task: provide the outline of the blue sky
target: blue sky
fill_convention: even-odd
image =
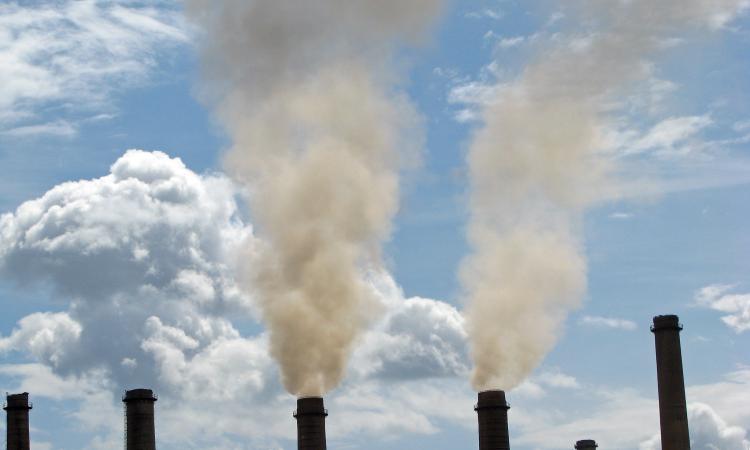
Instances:
[[[8,393],[27,389],[33,398],[32,439],[37,449],[115,448],[122,443],[121,392],[140,385],[152,386],[161,395],[157,407],[158,448],[294,449],[293,396],[283,390],[276,364],[267,353],[268,337],[256,291],[241,280],[236,262],[264,242],[250,216],[242,185],[231,180],[222,161],[233,141],[215,110],[201,101],[200,30],[185,19],[180,2],[132,2],[11,2],[0,6],[0,295],[6,313],[0,316],[0,384]],[[746,231],[750,193],[750,115],[748,95],[750,37],[745,1],[706,2],[724,15],[702,28],[686,23],[665,32],[659,51],[643,56],[644,75],[617,87],[607,100],[605,151],[617,155],[616,191],[587,206],[573,225],[588,264],[581,306],[565,310],[558,340],[527,379],[509,393],[511,444],[518,449],[570,449],[576,439],[595,438],[603,449],[657,449],[658,416],[651,316],[678,313],[685,327],[682,343],[694,449],[747,449],[750,323],[750,237]],[[462,312],[465,307],[458,271],[471,250],[466,238],[471,182],[466,160],[486,107],[496,101],[497,87],[510,86],[556,46],[597,39],[595,13],[544,1],[458,0],[449,3],[418,45],[398,45],[393,51],[398,81],[421,116],[425,138],[419,166],[401,171],[400,205],[383,252],[384,264],[367,277],[384,310],[355,344],[343,383],[327,396],[330,447],[387,449],[477,447],[469,341]]]

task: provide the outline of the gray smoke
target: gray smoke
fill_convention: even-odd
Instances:
[[[378,310],[378,304],[364,280],[364,270],[378,264],[381,243],[388,237],[398,201],[398,174],[403,162],[413,157],[420,145],[419,117],[398,89],[391,49],[397,41],[415,41],[439,12],[441,0],[325,0],[307,1],[285,0],[229,1],[189,0],[187,10],[203,31],[202,58],[206,81],[200,95],[216,106],[217,114],[234,141],[225,161],[230,172],[248,187],[252,215],[265,246],[256,260],[247,262],[247,284],[254,287],[269,331],[271,352],[280,365],[285,386],[293,395],[321,395],[340,383],[354,341]]]
[[[468,299],[467,321],[475,366],[472,383],[476,389],[500,388],[511,389],[526,377],[552,347],[568,311],[578,306],[586,287],[586,264],[580,240],[580,224],[583,211],[605,195],[611,195],[614,185],[610,182],[616,158],[603,151],[602,131],[607,107],[616,93],[648,75],[647,60],[664,47],[665,39],[723,25],[748,4],[741,0],[650,0],[606,1],[582,0],[568,4],[580,14],[579,22],[591,26],[594,31],[541,51],[517,80],[497,87],[498,97],[482,112],[483,125],[474,135],[468,158],[471,182],[471,216],[468,235],[473,251],[463,265],[462,278]]]

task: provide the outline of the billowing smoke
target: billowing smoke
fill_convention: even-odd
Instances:
[[[555,342],[560,326],[569,310],[578,305],[586,286],[586,266],[579,231],[583,211],[605,195],[611,195],[615,184],[610,182],[617,157],[606,151],[602,136],[607,113],[612,113],[612,96],[650,74],[647,59],[665,47],[668,38],[683,37],[687,31],[721,27],[748,3],[742,0],[584,1],[570,3],[581,16],[575,23],[592,27],[584,36],[580,32],[539,53],[516,80],[497,86],[498,97],[483,112],[483,124],[473,138],[468,158],[471,183],[471,216],[467,235],[473,250],[463,267],[462,278],[468,299],[468,325],[475,367],[472,381],[475,389],[513,388],[536,367]]]
[[[295,395],[321,395],[339,384],[352,346],[379,306],[364,280],[366,269],[378,265],[381,242],[388,237],[398,201],[398,173],[404,162],[413,158],[420,145],[419,117],[398,89],[391,48],[399,41],[415,41],[439,12],[441,0],[318,0],[314,1],[270,0],[215,2],[207,0],[190,0],[186,9],[203,31],[203,62],[206,81],[200,94],[216,107],[220,120],[234,142],[226,158],[226,167],[248,188],[251,214],[265,245],[258,258],[247,265],[247,282],[259,290],[258,298],[270,335],[271,353],[280,364],[285,387]]]

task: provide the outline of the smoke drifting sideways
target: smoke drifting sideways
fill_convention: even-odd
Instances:
[[[321,396],[341,382],[353,343],[381,308],[364,281],[366,270],[380,265],[381,244],[388,236],[398,206],[399,172],[406,162],[415,160],[421,145],[420,117],[399,88],[393,49],[400,43],[417,44],[441,11],[441,0],[318,0],[310,3],[293,0],[228,1],[188,0],[186,10],[200,30],[204,79],[199,95],[216,109],[217,116],[234,141],[224,161],[229,172],[247,188],[250,210],[264,247],[254,261],[247,261],[244,275],[247,286],[254,286],[270,336],[270,351],[280,366],[285,387],[290,393],[300,396]]]
[[[594,26],[583,38],[580,31],[572,38],[541,50],[516,80],[499,84],[497,97],[482,113],[482,125],[473,136],[468,155],[470,179],[470,218],[467,232],[472,251],[463,264],[461,275],[467,302],[467,323],[474,364],[472,383],[477,390],[514,388],[531,372],[554,345],[567,312],[579,305],[586,288],[587,264],[583,253],[580,227],[584,210],[602,200],[618,196],[617,156],[605,148],[603,134],[614,96],[650,74],[648,60],[664,49],[666,39],[691,34],[692,39],[705,31],[720,28],[748,5],[744,0],[667,0],[656,2],[641,0],[603,2],[584,0],[569,3],[579,16],[572,21]]]

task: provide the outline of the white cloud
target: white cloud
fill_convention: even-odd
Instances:
[[[128,1],[110,2],[64,0],[60,2],[27,4],[11,2],[0,5],[0,77],[0,128],[6,128],[6,133],[18,137],[35,135],[41,133],[68,137],[75,134],[75,126],[66,122],[38,123],[37,113],[52,102],[65,103],[65,109],[110,109],[107,101],[112,90],[144,82],[157,64],[157,56],[162,52],[188,42],[188,35],[180,14],[175,7],[163,1],[159,8],[140,6]]]
[[[655,125],[643,136],[634,142],[629,144],[624,150],[627,154],[640,153],[646,151],[652,151],[664,154],[684,153],[690,150],[689,144],[691,139],[695,137],[702,131],[713,124],[713,121],[709,115],[697,116],[671,117],[660,122]]]
[[[235,263],[259,244],[237,211],[235,186],[222,175],[198,175],[164,153],[129,150],[113,164],[109,174],[101,178],[64,183],[0,217],[0,276],[26,287],[49,286],[58,300],[69,302],[66,312],[36,313],[21,319],[12,334],[0,340],[0,350],[22,352],[37,363],[2,366],[0,374],[19,380],[18,389],[27,389],[34,395],[61,399],[58,389],[78,388],[97,396],[98,407],[80,404],[74,416],[91,427],[92,437],[87,448],[111,448],[121,431],[119,393],[125,388],[148,386],[160,393],[159,409],[160,447],[167,449],[207,448],[207,443],[223,442],[222,448],[278,448],[276,441],[294,437],[294,422],[289,418],[294,399],[285,393],[278,379],[278,368],[268,353],[267,336],[263,332],[244,337],[235,323],[256,323],[252,294],[240,295],[234,281]],[[471,415],[472,394],[464,380],[469,367],[463,317],[453,305],[430,299],[406,297],[387,272],[372,272],[368,278],[385,311],[382,317],[363,337],[344,385],[326,400],[344,417],[333,437],[437,432],[436,420],[464,420]],[[465,403],[462,411],[445,410],[434,402],[449,401]],[[362,413],[357,396],[373,400]],[[256,414],[261,405],[268,413]]]
[[[728,285],[715,284],[704,287],[697,292],[695,299],[695,303],[700,306],[709,308],[726,314],[721,318],[724,323],[737,333],[741,333],[750,330],[750,294],[733,294],[729,293],[736,286]]]
[[[610,328],[631,331],[637,329],[637,324],[634,322],[629,320],[618,318],[595,316],[587,316],[582,317],[579,321],[580,324],[601,328]]]
[[[633,217],[632,213],[623,212],[619,211],[611,214],[609,216],[610,219],[621,220],[625,220],[629,219]]]
[[[21,126],[0,130],[0,134],[7,136],[19,138],[46,136],[72,137],[76,135],[78,131],[75,125],[63,120],[58,121],[32,125]]]
[[[20,320],[17,327],[8,338],[0,338],[0,350],[7,352],[12,349],[26,351],[37,359],[55,367],[66,358],[65,352],[78,343],[82,329],[81,325],[70,317],[67,313],[46,313],[42,312],[29,315]]]
[[[499,39],[498,44],[497,42],[498,47],[505,49],[510,48],[516,47],[524,43],[526,39],[524,36],[517,36],[513,37],[507,37]]]
[[[688,406],[688,416],[690,432],[691,448],[695,450],[748,450],[750,446],[750,441],[746,440],[746,430],[741,427],[728,425],[725,420],[716,413],[712,407],[704,403],[693,403]],[[639,450],[661,450],[660,435],[657,435],[639,444]]]
[[[497,8],[484,8],[482,9],[474,10],[466,13],[465,17],[472,19],[486,19],[499,20],[503,18],[505,14],[501,9]]]

